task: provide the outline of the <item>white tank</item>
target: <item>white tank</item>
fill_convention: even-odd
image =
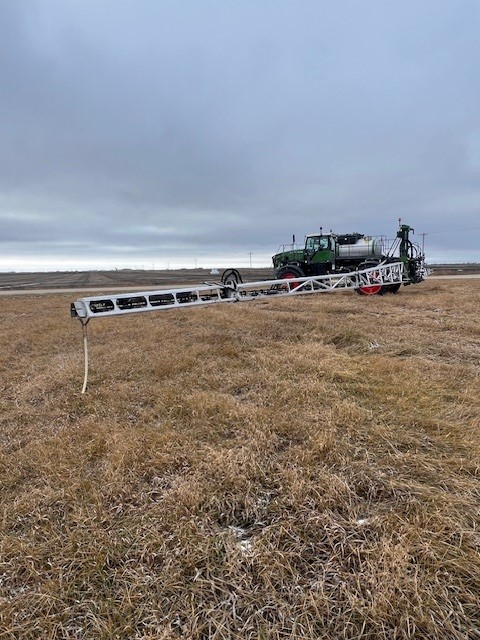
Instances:
[[[353,244],[338,244],[338,257],[342,259],[356,258],[378,258],[382,256],[382,244],[380,238],[363,237],[359,239]]]

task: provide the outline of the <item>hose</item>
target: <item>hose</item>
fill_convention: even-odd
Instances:
[[[82,325],[84,342],[84,380],[82,389],[81,394],[85,394],[87,385],[89,360],[88,362],[88,347],[87,332],[87,328],[88,320],[85,322],[82,321]]]

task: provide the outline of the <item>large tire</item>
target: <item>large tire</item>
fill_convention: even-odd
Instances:
[[[385,285],[383,286],[384,292],[383,290],[382,295],[386,293],[397,294],[401,286],[400,282],[395,284]]]
[[[380,284],[374,284],[370,285],[366,285],[355,290],[360,295],[364,295],[368,296],[375,295],[382,295],[386,292],[384,286]],[[370,262],[361,263],[357,268],[359,271],[376,266],[379,263],[374,263]]]
[[[366,296],[379,295],[383,295],[382,289],[382,285],[371,285],[362,287],[356,289],[357,294]]]
[[[296,265],[286,265],[282,267],[277,271],[276,276],[277,279],[286,280],[298,278],[305,277],[305,275],[302,269]],[[291,288],[294,289],[299,286],[299,282],[298,284],[292,284]]]

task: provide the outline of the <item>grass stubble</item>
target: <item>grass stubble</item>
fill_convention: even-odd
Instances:
[[[88,393],[81,397],[82,362],[81,325],[68,317],[69,296],[1,298],[0,436],[1,527],[0,540],[0,638],[273,639],[293,638],[480,639],[479,435],[480,423],[480,282],[459,280],[408,287],[396,296],[364,298],[350,294],[307,296],[95,320],[89,324],[91,369]]]

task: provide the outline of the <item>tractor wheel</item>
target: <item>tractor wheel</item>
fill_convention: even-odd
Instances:
[[[394,294],[398,293],[399,290],[401,286],[400,282],[395,284],[383,285],[379,295],[384,295],[390,293]]]
[[[386,293],[384,285],[379,284],[372,284],[370,285],[366,285],[355,290],[360,295],[365,295],[369,296],[374,295],[381,295]],[[358,270],[362,270],[376,266],[376,264],[366,262],[358,265]]]
[[[278,270],[276,276],[277,279],[288,280],[298,278],[306,276],[305,275],[301,268],[294,265],[286,265]],[[294,289],[298,287],[300,283],[292,284],[291,289]]]
[[[357,293],[361,295],[365,295],[369,296],[374,295],[381,295],[382,285],[367,285],[369,286],[364,286],[357,289],[356,290]]]
[[[393,294],[397,294],[401,287],[401,285],[400,283],[396,283],[388,286],[388,292]]]

